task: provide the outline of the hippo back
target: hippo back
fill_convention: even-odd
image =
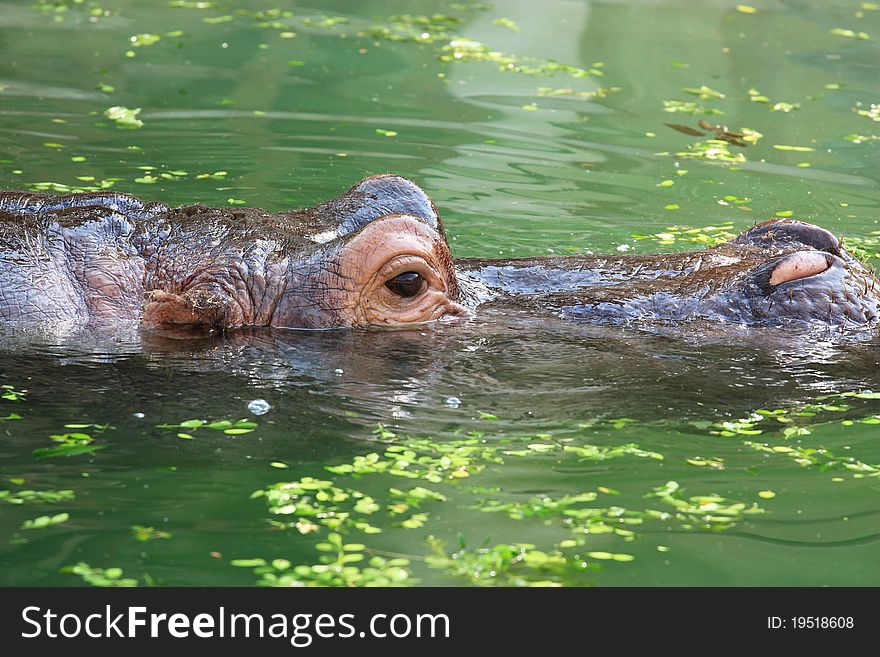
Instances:
[[[93,317],[137,318],[141,308],[143,264],[130,243],[135,221],[150,218],[168,209],[161,203],[148,203],[124,194],[98,192],[57,196],[48,194],[11,191],[0,194],[0,319],[27,322],[86,321]]]

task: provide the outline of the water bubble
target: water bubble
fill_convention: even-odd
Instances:
[[[444,403],[448,406],[452,408],[458,408],[461,404],[461,400],[458,398],[453,396],[446,399]]]
[[[142,412],[136,412],[132,414],[133,416],[134,417],[140,419],[145,417],[145,414]]]
[[[255,399],[248,404],[247,408],[252,414],[257,415],[264,415],[271,409],[271,405],[267,401],[263,399]]]

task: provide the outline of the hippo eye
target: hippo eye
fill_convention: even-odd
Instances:
[[[424,281],[421,275],[415,272],[405,272],[387,281],[385,284],[390,290],[402,297],[412,297],[418,294],[422,289]]]

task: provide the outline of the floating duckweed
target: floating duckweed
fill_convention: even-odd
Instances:
[[[718,458],[696,457],[694,458],[686,459],[686,462],[691,465],[699,467],[708,467],[713,469],[722,470],[724,469],[724,459],[719,457]]]
[[[723,111],[715,108],[711,108],[692,101],[666,100],[662,100],[664,112],[675,113],[714,115],[724,115]]]
[[[851,142],[855,144],[860,144],[865,142],[876,141],[880,141],[880,135],[869,135],[852,134],[844,136],[844,139]]]
[[[699,88],[692,88],[688,87],[680,89],[684,92],[689,94],[698,96],[700,100],[723,99],[727,96],[724,94],[705,85],[701,85]]]
[[[756,8],[748,5],[737,5],[736,10],[741,13],[748,14],[753,14],[757,13]]]
[[[375,130],[376,134],[388,137],[394,137],[398,136],[398,132],[390,130],[380,129],[378,128]]]
[[[602,68],[603,63],[594,63],[592,67],[587,69],[541,58],[527,57],[520,58],[514,55],[493,51],[487,46],[479,42],[467,39],[454,39],[441,48],[442,54],[438,57],[442,61],[448,62],[463,61],[483,61],[497,63],[499,70],[520,73],[528,75],[546,76],[562,73],[574,78],[583,78],[603,75]]]
[[[587,552],[586,555],[591,558],[603,560],[611,560],[625,562],[633,561],[635,557],[633,555],[621,553],[613,553],[601,551],[595,551],[593,552]]]
[[[205,179],[224,180],[229,173],[225,171],[218,171],[213,173],[203,173],[196,176],[197,179]]]
[[[36,504],[54,504],[71,501],[75,498],[75,493],[71,490],[28,490],[13,491],[7,490],[0,490],[0,503],[4,503],[13,505]]]
[[[754,88],[750,88],[747,93],[748,93],[750,101],[755,102],[765,103],[769,103],[770,101],[769,97],[761,94],[758,90]]]
[[[221,431],[225,434],[230,435],[241,435],[253,432],[259,426],[257,423],[247,419],[242,419],[234,421],[224,420],[209,421],[200,419],[190,419],[177,424],[168,424],[156,425],[160,429],[183,429],[188,430],[184,433],[177,433],[177,436],[186,439],[190,439],[194,436],[190,435],[197,430],[203,428],[215,431]]]
[[[216,7],[216,3],[208,0],[170,0],[169,5],[171,7],[195,9],[208,9]]]
[[[779,111],[787,113],[793,110],[800,109],[800,103],[791,103],[781,101],[775,102],[770,106],[771,111]],[[768,104],[772,102],[769,97],[760,93],[757,89],[751,87],[748,91],[749,97],[752,102],[758,102]]]
[[[41,529],[66,522],[70,517],[68,513],[62,513],[51,516],[42,516],[32,519],[26,520],[21,524],[21,529]]]
[[[675,153],[678,158],[689,158],[711,160],[726,163],[742,163],[746,162],[746,157],[742,152],[732,153],[728,142],[723,140],[715,139],[702,140],[688,145],[688,150]]]
[[[24,389],[16,389],[13,385],[7,384],[3,384],[0,388],[0,399],[18,402],[25,401],[28,391]]]
[[[742,141],[747,142],[752,144],[756,144],[764,135],[758,131],[750,129],[751,128],[741,127],[740,131],[742,135]]]
[[[549,432],[514,438],[499,435],[491,440],[476,432],[471,437],[445,441],[401,436],[379,424],[372,440],[384,448],[327,469],[338,480],[304,477],[256,491],[252,497],[266,499],[274,528],[295,530],[303,535],[326,534],[314,547],[321,556],[313,565],[283,558],[238,560],[233,565],[255,569],[260,585],[295,585],[360,586],[392,579],[382,568],[392,568],[402,584],[415,584],[406,562],[366,560],[372,550],[362,543],[346,543],[346,532],[377,533],[381,530],[366,521],[372,517],[385,518],[386,531],[425,530],[436,520],[433,506],[455,501],[462,490],[480,497],[464,508],[469,512],[502,514],[518,522],[543,522],[572,532],[550,549],[510,541],[468,549],[462,539],[456,549],[449,552],[437,538],[428,539],[433,553],[425,559],[426,565],[476,585],[534,586],[576,583],[601,562],[627,562],[634,556],[607,541],[635,541],[641,528],[661,523],[669,529],[724,531],[765,510],[757,504],[713,494],[687,494],[677,481],[670,481],[644,496],[654,504],[642,509],[602,505],[599,496],[619,493],[604,487],[556,497],[544,494],[528,497],[493,486],[462,486],[458,472],[473,476],[509,458],[546,459],[549,454],[559,461],[569,457],[592,461],[623,455],[661,460],[664,456],[633,445],[590,445]],[[800,419],[847,411],[858,401],[868,403],[880,399],[880,393],[864,390],[829,395],[789,408],[760,408],[742,419],[689,422],[701,431],[729,438],[747,438],[762,434],[762,443],[743,440],[742,446],[773,457],[781,456],[800,466],[850,471],[853,478],[880,477],[880,467],[850,457],[840,458],[823,448],[798,445],[812,430]],[[637,420],[622,417],[593,420],[580,425],[582,429],[606,434],[617,426],[626,427]],[[665,238],[712,237],[723,230],[671,228]],[[724,458],[696,456],[686,460],[689,465],[716,470],[724,469]],[[342,477],[360,481],[370,474],[371,494],[342,483]],[[411,486],[386,486],[388,476],[412,480]],[[849,423],[880,424],[880,414],[871,414]],[[762,490],[752,494],[761,499],[773,499],[775,491]],[[434,486],[416,485],[415,478],[430,481]],[[746,201],[729,194],[726,202]],[[200,428],[204,421],[196,420],[187,422]]]
[[[143,126],[143,121],[137,118],[141,110],[140,108],[131,109],[121,106],[114,106],[104,110],[104,115],[115,122],[118,128],[129,129],[136,129]]]
[[[388,559],[376,556],[367,559],[364,545],[352,543],[346,544],[339,533],[329,533],[326,542],[318,543],[315,547],[324,553],[319,559],[320,563],[313,565],[300,564],[293,567],[289,559],[277,558],[268,563],[263,559],[238,559],[231,562],[233,566],[253,568],[255,573],[260,576],[259,586],[285,587],[306,585],[311,586],[345,587],[362,586],[404,586],[418,583],[411,576],[408,559],[398,558]],[[366,566],[362,567],[353,564],[366,560]]]
[[[131,528],[135,539],[140,542],[162,539],[170,539],[173,535],[167,531],[158,530],[153,527],[149,527],[137,525],[133,525]]]
[[[102,587],[135,587],[139,584],[136,579],[123,577],[123,569],[114,567],[105,569],[101,568],[93,567],[84,562],[80,562],[74,565],[62,568],[60,572],[76,574],[81,577],[87,583],[93,586]]]
[[[448,554],[442,541],[435,539],[430,541],[433,554],[425,558],[430,567],[444,570],[451,575],[467,579],[474,586],[560,586],[560,581],[571,582],[583,577],[584,571],[593,571],[596,569],[582,566],[580,561],[568,558],[558,551],[543,551],[530,544],[509,544],[503,543],[477,549],[468,549],[462,545],[454,552]]]
[[[493,24],[509,29],[515,32],[519,32],[520,28],[515,21],[509,18],[502,17],[492,20]]]
[[[441,41],[450,41],[453,37],[450,28],[460,25],[463,21],[456,17],[439,14],[435,14],[431,16],[415,15],[398,15],[389,17],[389,25],[372,27],[366,34],[374,39],[401,42],[430,43]]]
[[[774,144],[773,148],[784,151],[805,152],[811,152],[815,150],[810,147],[788,145],[784,145]]]
[[[40,448],[33,451],[34,458],[47,458],[61,456],[72,456],[91,453],[104,448],[105,446],[92,444],[94,439],[90,434],[79,432],[73,432],[61,434],[51,435],[50,438],[58,444],[52,447],[44,448]],[[86,427],[93,427],[98,433],[102,432],[110,426],[108,425],[82,425]]]
[[[755,502],[750,505],[715,495],[692,496],[685,498],[678,482],[670,481],[664,485],[656,488],[646,496],[656,498],[675,509],[674,518],[683,523],[684,528],[696,526],[705,529],[720,530],[732,528],[744,515],[765,513]],[[649,517],[662,518],[663,512],[647,511]]]
[[[863,40],[870,40],[870,37],[868,33],[844,28],[833,28],[828,31],[832,35]]]
[[[341,16],[324,16],[323,18],[316,20],[309,17],[302,18],[302,23],[307,26],[312,27],[325,29],[337,27],[335,26],[349,23],[348,18]]]
[[[875,104],[871,104],[868,109],[859,109],[862,103],[858,103],[854,110],[859,116],[863,116],[869,118],[873,121],[880,122],[880,103]]]
[[[575,454],[582,460],[590,460],[601,461],[622,456],[635,456],[641,458],[647,458],[657,460],[664,460],[663,455],[657,452],[642,449],[633,443],[623,445],[610,447],[590,445],[564,445],[563,451]]]
[[[780,111],[786,113],[790,112],[794,110],[800,109],[800,103],[775,102],[771,108],[772,111]]]
[[[129,40],[133,47],[140,47],[153,45],[161,40],[161,36],[157,34],[142,33],[131,36]]]
[[[670,226],[664,232],[648,235],[637,233],[632,233],[632,237],[637,240],[651,239],[662,245],[670,245],[681,242],[709,247],[728,241],[735,237],[737,233],[733,232],[733,222],[728,221],[716,226],[697,227],[679,226]]]

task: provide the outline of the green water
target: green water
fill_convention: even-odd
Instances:
[[[139,335],[134,327],[50,337],[3,332],[1,377],[0,468],[0,538],[0,585],[103,585],[128,578],[155,585],[251,585],[260,581],[320,583],[647,585],[878,585],[880,548],[880,410],[877,342],[821,333],[805,336],[737,329],[652,333],[522,317],[485,315],[470,322],[395,332],[243,332],[225,339],[181,341]],[[710,231],[687,234],[670,226],[744,228],[778,213],[820,223],[873,254],[877,239],[879,115],[880,6],[857,2],[752,2],[753,14],[729,1],[628,3],[565,1],[472,3],[365,1],[160,3],[156,2],[0,3],[0,181],[5,188],[60,190],[107,187],[170,203],[246,204],[274,210],[308,205],[334,196],[370,173],[392,172],[414,179],[441,210],[455,255],[487,257],[690,248]],[[698,127],[698,120],[761,132],[757,143],[726,148],[731,162],[677,155],[715,134],[686,135],[663,124]],[[159,428],[193,419],[254,422],[247,434],[202,427]],[[35,457],[61,440],[103,449],[71,456]],[[121,128],[103,113],[113,107],[140,108],[138,128]],[[723,114],[664,112],[664,101],[688,101]],[[320,563],[339,559],[335,533],[354,555],[341,573]],[[283,500],[265,492],[307,476],[326,483],[287,487]],[[247,410],[259,398],[272,407],[261,416]],[[426,25],[393,15],[437,16]],[[55,517],[48,526],[28,526],[38,517]]]

